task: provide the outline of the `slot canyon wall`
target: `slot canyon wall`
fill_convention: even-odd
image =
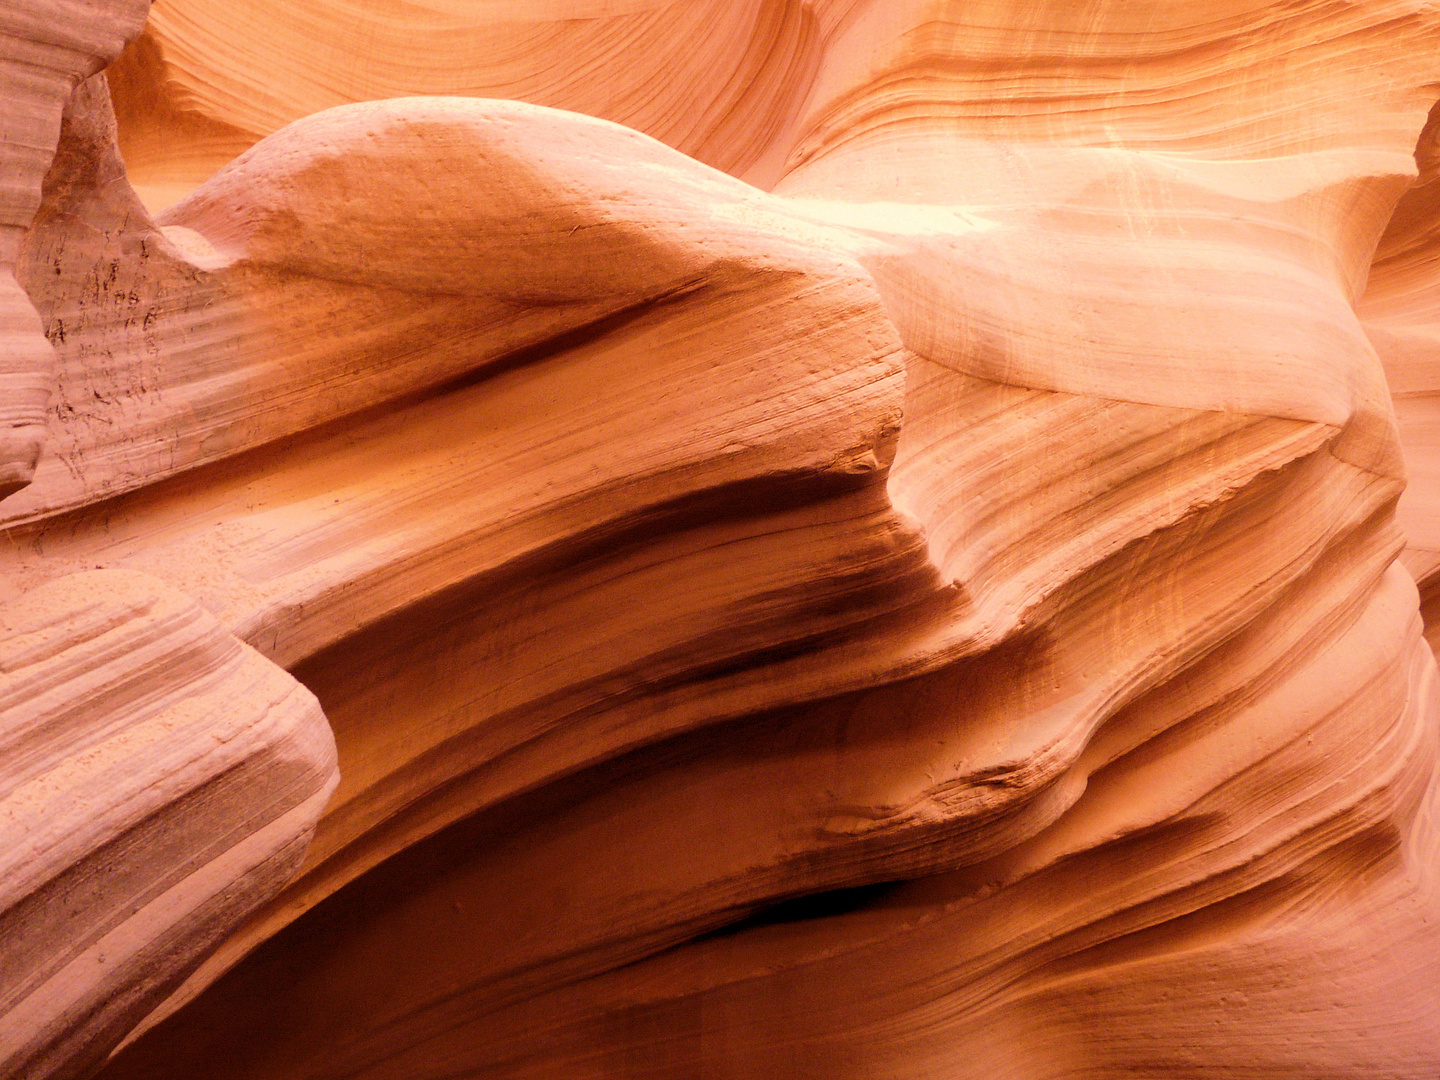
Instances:
[[[1425,618],[1440,625],[1440,4],[1417,0],[110,0],[0,0],[0,1077],[30,1080],[811,1080],[1435,1080],[1440,1070],[1440,700]]]

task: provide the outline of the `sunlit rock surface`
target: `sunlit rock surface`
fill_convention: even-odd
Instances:
[[[85,700],[47,749],[50,803],[16,795],[36,855],[14,857],[4,944],[84,974],[85,1013],[42,982],[0,974],[0,1037],[60,1074],[114,1080],[438,1080],[461,1077],[1434,1078],[1440,1070],[1440,838],[1436,834],[1440,701],[1420,610],[1440,572],[1439,312],[1432,111],[1440,79],[1440,12],[1425,4],[787,2],[157,0],[142,34],[137,3],[58,7],[47,22],[95,44],[57,78],[50,142],[16,134],[38,194],[13,214],[18,353],[32,401],[0,519],[0,573],[25,626],[53,623],[55,700]],[[183,699],[187,725],[161,739],[167,754],[242,730],[214,812],[196,816],[138,735],[113,752],[145,819],[111,855],[100,823],[58,842],[95,746]],[[163,596],[237,673],[196,684],[189,662],[118,643],[144,707],[93,695],[77,604],[86,593]],[[103,925],[125,927],[136,961],[119,974],[76,967]],[[53,920],[53,878],[79,873],[98,898],[83,925]],[[162,891],[186,873],[228,901],[194,920]],[[4,27],[16,55],[50,41],[15,0]],[[158,919],[116,924],[142,885]],[[254,852],[261,873],[212,856],[223,841]],[[29,758],[4,750],[0,778],[23,786]]]

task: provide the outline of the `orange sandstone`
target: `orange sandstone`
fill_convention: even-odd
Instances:
[[[1440,13],[1415,2],[1261,4],[568,0],[550,2],[158,0],[68,7],[14,1],[5,54],[29,58],[74,24],[38,101],[55,122],[5,138],[13,214],[15,420],[0,525],[0,669],[20,687],[0,722],[0,801],[22,842],[4,871],[0,1049],[11,1075],[297,1080],[486,1077],[1431,1077],[1440,1069],[1440,703],[1421,614],[1440,572],[1432,437],[1433,124]],[[127,941],[122,968],[86,966],[110,933]],[[80,919],[60,918],[70,880],[86,883]]]

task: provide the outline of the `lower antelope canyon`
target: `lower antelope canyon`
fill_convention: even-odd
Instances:
[[[1437,1080],[1440,1075],[1440,295],[1440,3],[1394,0],[0,0],[0,1080]]]

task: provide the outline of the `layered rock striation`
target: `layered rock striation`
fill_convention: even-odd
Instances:
[[[39,464],[0,506],[0,575],[16,589],[17,634],[56,634],[56,693],[89,702],[83,595],[125,596],[134,626],[182,610],[174,643],[115,646],[145,703],[85,705],[46,754],[61,772],[106,738],[146,816],[116,851],[98,822],[63,846],[44,802],[23,802],[51,875],[80,874],[102,893],[86,926],[123,926],[139,961],[103,980],[79,965],[99,932],[44,921],[56,886],[16,879],[14,940],[85,973],[93,1024],[41,982],[4,979],[16,1030],[64,1069],[114,1080],[519,1077],[1432,1077],[1440,1063],[1436,686],[1419,603],[1433,579],[1425,381],[1436,12],[1413,2],[1258,4],[657,3],[287,5],[163,0],[112,72],[76,80],[14,271],[55,354]],[[234,764],[196,766],[176,789],[152,737],[176,755],[221,742]],[[203,915],[165,898],[174,887],[225,892]],[[112,922],[141,886],[161,921]]]
[[[6,1076],[85,1076],[220,943],[240,918],[269,898],[293,874],[336,780],[334,743],[314,695],[225,631],[195,601],[140,573],[102,570],[59,577],[0,606],[0,669],[5,771],[0,790],[0,948],[5,974],[0,1007],[0,1068]]]

